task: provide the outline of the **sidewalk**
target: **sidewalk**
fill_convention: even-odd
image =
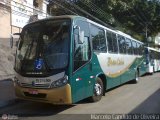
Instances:
[[[15,48],[13,49],[10,48],[9,44],[9,42],[10,44],[9,39],[5,38],[7,39],[3,38],[0,38],[0,81],[6,79],[12,78],[14,76],[14,72],[13,68],[14,64],[14,58],[15,60],[14,56],[15,52]],[[1,91],[0,93],[1,95]]]
[[[9,38],[0,38],[0,108],[4,107],[4,106],[12,104],[14,102],[15,102],[16,97],[15,96],[13,83],[12,79],[14,78],[14,69],[13,71],[14,62],[15,46],[12,50],[10,47],[10,43]]]
[[[13,104],[15,102],[16,98],[14,90],[13,82],[12,79],[2,79],[4,80],[0,80],[0,108]]]

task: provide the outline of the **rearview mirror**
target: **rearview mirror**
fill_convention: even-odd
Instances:
[[[20,33],[14,33],[10,35],[10,47],[13,48],[13,35],[17,35],[20,36],[22,34]]]
[[[84,31],[81,31],[80,27],[76,25],[75,24],[74,29],[78,29],[78,44],[83,44],[84,42]]]
[[[84,42],[84,31],[80,31],[79,42],[79,44],[83,44]]]

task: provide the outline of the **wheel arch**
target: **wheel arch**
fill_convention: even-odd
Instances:
[[[138,66],[135,72],[138,72],[138,78],[140,75],[140,67]]]
[[[100,78],[102,80],[104,89],[103,90],[103,96],[105,96],[105,94],[107,87],[107,82],[106,75],[104,73],[101,73],[97,74],[96,78]]]

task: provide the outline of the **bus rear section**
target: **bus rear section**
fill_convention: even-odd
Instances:
[[[151,73],[151,74],[155,72],[160,71],[160,56],[159,58],[160,51],[150,47],[146,47],[145,49],[146,63],[147,67],[146,71],[147,73]]]

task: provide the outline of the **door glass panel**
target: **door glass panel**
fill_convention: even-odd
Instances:
[[[78,38],[79,40],[78,34],[78,30],[75,30],[74,33],[74,71],[75,71],[89,61],[91,56],[90,44],[89,39],[89,24],[87,22],[81,21],[77,21],[76,24],[77,25],[80,27],[80,32],[84,32],[84,40],[83,44],[79,44],[78,41],[79,41]]]

